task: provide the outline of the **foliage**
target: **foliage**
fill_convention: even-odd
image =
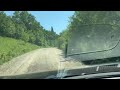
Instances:
[[[1,12],[0,13],[0,45],[0,64],[4,64],[3,63],[8,61],[14,57],[15,57],[22,54],[32,50],[35,49],[39,48],[39,46],[42,47],[48,47],[53,46],[51,47],[56,47],[57,45],[56,43],[58,35],[55,33],[53,27],[51,27],[51,30],[46,30],[39,24],[41,23],[37,21],[34,16],[26,11],[15,11],[13,15],[11,16],[7,16],[3,11]],[[14,40],[14,39],[18,39],[19,40]]]
[[[4,64],[3,63],[8,61],[12,59],[12,58],[20,55],[35,49],[40,48],[39,46],[33,44],[27,43],[23,42],[25,41],[19,40],[18,40],[10,38],[4,37],[0,37],[0,64]]]
[[[6,15],[4,12],[0,12],[0,22],[3,22],[1,23],[0,24],[0,36],[8,37],[12,37],[12,38],[24,40],[25,42],[29,42],[37,45],[46,47],[47,46],[55,46],[56,37],[58,36],[54,31],[53,27],[51,27],[51,30],[46,30],[39,24],[41,23],[37,21],[34,16],[26,11],[15,11],[13,15],[14,16],[10,16],[12,17]]]
[[[80,29],[82,25],[98,24],[103,24],[116,25],[120,26],[120,12],[118,11],[75,11],[74,15],[70,17],[69,26],[68,24],[67,30],[63,31],[60,35],[58,39],[59,43],[59,48],[64,49],[65,49],[65,46],[68,39],[68,42],[72,34],[78,31],[78,30],[82,30]],[[114,29],[114,26],[112,31],[111,29],[111,32],[108,33],[113,33]],[[78,46],[80,42],[77,42]],[[81,36],[85,36],[83,35],[85,34],[81,35]]]
[[[25,43],[29,42],[30,43],[38,45],[42,47],[57,47],[63,50],[65,50],[65,46],[66,46],[73,32],[80,30],[81,26],[82,25],[99,24],[105,24],[116,25],[120,26],[120,12],[116,11],[75,11],[74,15],[70,17],[69,24],[66,30],[65,30],[59,34],[59,35],[54,32],[54,28],[52,27],[51,26],[51,30],[47,30],[36,20],[34,16],[26,11],[15,11],[13,15],[11,17],[6,15],[3,11],[1,12],[0,13],[0,36],[9,37],[25,41]],[[2,54],[1,57],[3,58],[5,54]],[[110,33],[114,32],[112,31],[113,32],[108,32]]]

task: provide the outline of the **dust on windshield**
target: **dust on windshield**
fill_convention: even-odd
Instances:
[[[97,60],[101,61],[101,59],[108,58],[116,57],[120,56],[119,54],[120,44],[118,43],[120,38],[120,12],[118,11],[9,11],[0,11],[0,66],[0,76],[11,75],[16,75],[32,73],[44,72],[53,71],[54,73],[58,73],[58,71],[63,69],[64,68],[68,67],[72,68],[76,68],[76,66],[87,66],[86,64],[81,61],[90,60]],[[98,51],[102,51],[97,53],[83,54],[86,53],[93,52],[97,52]],[[70,54],[71,55],[75,55],[73,54],[79,54],[69,58],[68,58]],[[106,59],[101,62],[105,63]],[[67,62],[60,62],[62,61],[69,61]],[[101,52],[105,50],[109,51]],[[66,55],[68,56],[66,59],[65,56]]]
[[[72,33],[70,38],[68,42],[68,49],[67,54],[70,55],[86,53],[101,51],[107,50],[111,49],[116,46],[120,38],[120,27],[113,25],[105,24],[107,25],[103,24],[95,24],[91,25],[83,25],[79,26],[78,30],[74,30],[74,31],[70,33]]]

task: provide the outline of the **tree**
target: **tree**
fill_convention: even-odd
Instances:
[[[61,32],[57,40],[58,42],[58,47],[61,49],[65,50],[65,45],[66,45],[69,38],[69,31],[67,30],[63,30],[65,31]]]
[[[51,27],[51,32],[54,33],[53,27]]]
[[[30,41],[29,40],[29,34],[25,32],[22,34],[22,38],[21,39],[26,42]]]
[[[119,22],[120,18],[120,12],[116,11],[75,11],[74,15],[70,17],[69,24],[67,28],[67,30],[63,31],[58,38],[59,44],[60,44],[60,48],[64,48],[66,41],[66,39],[69,39],[73,32],[80,30],[81,30],[80,27],[81,29],[81,25],[97,24],[108,24],[112,25],[116,24],[114,25],[119,25],[120,27],[120,20]],[[111,33],[110,31],[109,33]]]
[[[36,37],[32,32],[32,30],[28,32],[29,36],[29,42],[31,43],[35,43]]]
[[[37,21],[33,15],[26,11],[16,11],[14,12],[12,17],[8,16],[3,12],[0,12],[0,22],[3,22],[1,23],[0,24],[0,36],[11,37],[16,39],[20,39],[26,41],[24,42],[28,42],[39,45],[40,46],[45,46],[45,47],[49,46],[53,46],[57,45],[57,40],[58,36],[54,31],[53,27],[52,26],[50,31],[49,29],[49,31],[43,28],[44,27],[39,24],[41,23]]]
[[[10,17],[5,14],[4,12],[0,12],[0,22],[2,22],[0,25],[0,35],[2,36],[13,37],[15,33],[15,25]]]

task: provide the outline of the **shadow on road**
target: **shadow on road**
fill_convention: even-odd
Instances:
[[[24,74],[19,75],[7,76],[0,76],[0,79],[45,79],[50,76],[54,76],[52,75],[56,76],[57,74],[57,70],[54,70],[54,71],[40,72],[36,73]]]

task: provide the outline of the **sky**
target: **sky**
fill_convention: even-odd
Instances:
[[[37,21],[41,23],[40,24],[47,30],[50,30],[52,25],[52,28],[53,26],[54,31],[58,34],[67,28],[67,27],[69,23],[69,17],[73,15],[74,13],[74,11],[27,11],[30,13],[35,16]],[[6,11],[4,12],[8,15],[13,15],[14,11]]]

